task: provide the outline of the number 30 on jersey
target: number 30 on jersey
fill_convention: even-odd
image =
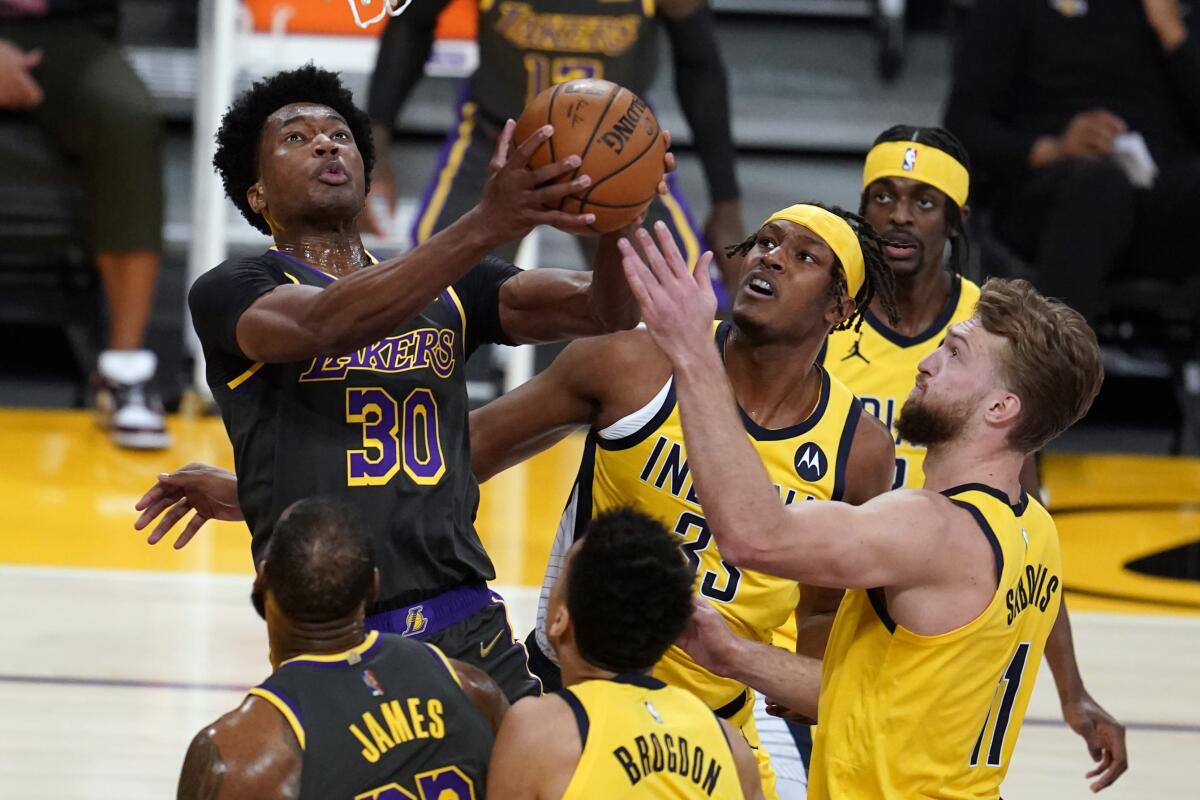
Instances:
[[[416,388],[399,404],[386,389],[375,387],[352,387],[346,389],[346,419],[348,423],[361,425],[363,448],[347,450],[347,483],[351,486],[376,486],[388,484],[402,468],[406,474],[415,484],[425,486],[437,484],[446,472],[442,451],[436,401],[431,391],[425,388]]]

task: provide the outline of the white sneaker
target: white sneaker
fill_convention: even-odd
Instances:
[[[95,378],[95,401],[101,427],[108,430],[112,439],[118,446],[133,449],[155,450],[168,448],[172,440],[165,427],[165,417],[161,398],[151,382],[157,366],[155,354],[145,350],[109,350],[101,353]]]

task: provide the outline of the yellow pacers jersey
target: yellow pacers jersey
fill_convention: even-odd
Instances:
[[[583,745],[580,760],[562,800],[589,798],[659,798],[677,800],[688,798],[739,798],[743,797],[736,765],[723,727],[712,711],[691,694],[645,675],[623,675],[607,680],[589,680],[558,692],[573,710]]]
[[[944,310],[928,329],[913,337],[904,336],[892,330],[867,309],[860,330],[834,331],[829,337],[823,356],[823,365],[858,396],[867,412],[876,416],[892,431],[896,444],[896,469],[893,488],[922,488],[924,481],[922,465],[926,449],[903,441],[896,435],[895,424],[902,406],[914,386],[919,363],[938,347],[950,326],[971,317],[980,294],[979,286],[964,278],[956,278]]]
[[[640,412],[648,420],[618,438],[610,438],[616,425],[590,436],[579,481],[579,508],[590,516],[615,507],[632,504],[661,520],[679,539],[681,549],[696,573],[696,592],[711,601],[738,635],[765,643],[771,641],[771,633],[791,615],[799,599],[798,583],[735,567],[723,561],[696,498],[684,447],[683,431],[671,381],[657,399],[658,404]],[[820,397],[809,418],[792,427],[774,430],[762,428],[743,413],[742,418],[747,434],[786,504],[811,499],[841,499],[847,456],[861,408],[848,389],[823,370]],[[715,710],[747,697],[744,684],[707,672],[676,646],[670,649],[653,673],[669,684],[691,690]],[[723,344],[731,324],[723,322],[717,329],[718,344]]]
[[[882,590],[850,590],[841,604],[826,650],[809,786],[809,798],[997,798],[1013,752],[1049,634],[1061,604],[1061,560],[1056,527],[1043,506],[1023,494],[1020,503],[1011,507],[1005,494],[981,484],[967,484],[942,493],[972,512],[997,555],[998,587],[990,604],[972,622],[942,635],[920,636],[899,626],[889,617]]]

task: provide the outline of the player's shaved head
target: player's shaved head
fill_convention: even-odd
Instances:
[[[581,656],[592,665],[616,672],[644,672],[650,669],[684,631],[692,613],[691,601],[693,577],[673,537],[659,521],[629,507],[604,512],[591,521],[586,533],[571,555],[567,576],[566,605],[573,623],[575,643]]]
[[[264,560],[264,581],[280,609],[290,619],[308,622],[322,622],[346,616],[365,603],[372,588],[375,565],[373,543],[362,529],[352,508],[346,504],[325,498],[299,500],[284,511],[275,527],[267,547]]]

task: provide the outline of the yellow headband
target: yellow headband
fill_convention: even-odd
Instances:
[[[909,141],[895,141],[878,144],[869,151],[864,167],[863,178],[863,189],[867,188],[872,182],[885,177],[908,178],[928,184],[940,190],[961,207],[965,205],[969,192],[969,173],[962,163],[943,151],[932,146]]]
[[[776,220],[786,220],[804,226],[824,240],[840,261],[846,274],[848,294],[851,299],[855,297],[865,281],[865,263],[858,237],[852,227],[841,217],[817,206],[806,204],[796,204],[776,212],[763,222],[761,228]]]

